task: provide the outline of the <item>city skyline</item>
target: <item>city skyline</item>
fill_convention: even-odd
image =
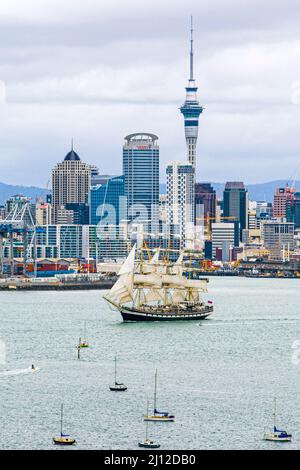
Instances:
[[[283,5],[278,1],[260,3],[253,1],[242,6],[236,1],[186,2],[183,6],[178,2],[169,2],[144,2],[142,10],[137,8],[138,3],[132,0],[125,6],[121,1],[104,2],[89,1],[83,12],[79,2],[25,1],[22,8],[13,0],[0,6],[2,55],[0,61],[1,99],[0,161],[1,181],[6,183],[45,186],[52,168],[68,150],[73,135],[76,150],[86,162],[97,165],[103,173],[120,174],[122,163],[121,148],[124,136],[133,132],[150,132],[159,136],[161,152],[161,177],[167,161],[185,159],[186,150],[179,108],[182,103],[182,91],[188,77],[190,13],[194,18],[195,60],[199,102],[205,106],[198,144],[198,181],[242,180],[251,183],[293,176],[299,162],[298,143],[298,123],[300,116],[297,87],[300,76],[299,54],[300,48],[296,19],[300,6],[292,0]],[[259,21],[253,22],[258,9],[260,13]]]

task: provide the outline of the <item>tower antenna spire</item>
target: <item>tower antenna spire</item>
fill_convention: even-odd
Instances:
[[[193,75],[193,65],[194,67],[193,60],[193,16],[191,16],[191,31],[190,48],[190,80],[194,80]]]

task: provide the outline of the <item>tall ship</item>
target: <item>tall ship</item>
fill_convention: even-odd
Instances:
[[[202,320],[210,316],[213,312],[212,302],[205,303],[201,294],[207,292],[207,279],[188,279],[184,274],[183,253],[181,253],[177,261],[173,263],[159,261],[159,249],[150,260],[145,261],[141,255],[136,262],[136,244],[132,249],[119,272],[118,279],[112,288],[104,297],[106,301],[121,313],[124,321],[157,321]]]

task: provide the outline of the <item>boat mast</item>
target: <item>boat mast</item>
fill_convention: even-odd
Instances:
[[[117,383],[117,356],[115,356],[115,386]]]
[[[61,438],[63,435],[63,404],[61,404]]]
[[[154,396],[154,415],[156,411],[157,393],[157,370],[156,368],[155,377],[155,381]]]
[[[78,359],[80,359],[81,344],[81,338],[79,338],[78,346],[77,347],[78,355]]]
[[[274,411],[273,415],[274,423],[274,431],[276,427],[276,403],[277,405],[276,400],[276,395],[274,398]]]
[[[146,422],[146,442],[148,439],[148,419]],[[147,398],[147,409],[146,416],[149,416],[149,401]]]
[[[192,262],[191,258],[191,254],[190,252],[189,263],[190,270],[189,275],[189,279],[191,279],[191,260]],[[188,288],[188,302],[192,301],[191,300],[191,288]]]
[[[140,255],[140,274],[144,273],[143,272],[143,268],[142,263],[143,265],[143,260],[142,255],[143,257],[142,250],[141,248]],[[141,288],[142,287],[138,286],[138,308],[140,308],[141,302]]]

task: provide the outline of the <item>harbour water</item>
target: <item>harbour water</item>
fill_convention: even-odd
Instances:
[[[161,443],[161,449],[298,449],[300,445],[300,364],[297,359],[297,340],[300,346],[300,297],[299,280],[228,278],[210,278],[208,299],[214,300],[215,312],[211,319],[202,322],[122,323],[120,315],[109,308],[102,298],[102,291],[48,292],[0,292],[0,339],[6,348],[6,362],[0,365],[0,410],[1,420],[0,449],[54,449],[51,438],[60,432],[60,403],[64,403],[64,430],[77,439],[77,449],[136,449],[138,441],[144,437],[144,424],[141,417],[146,409],[147,395],[152,403],[155,367],[158,367],[158,408],[176,414],[176,423],[149,423],[149,435]],[[264,429],[272,428],[273,399],[275,393],[277,397],[279,427],[287,428],[293,435],[292,443],[270,443],[262,440]],[[127,384],[128,392],[117,394],[109,391],[109,385],[114,379],[114,357],[117,352],[119,379]],[[76,343],[83,334],[85,319],[90,348],[81,351],[81,360],[77,359]],[[41,369],[32,374],[27,368],[33,363]]]

